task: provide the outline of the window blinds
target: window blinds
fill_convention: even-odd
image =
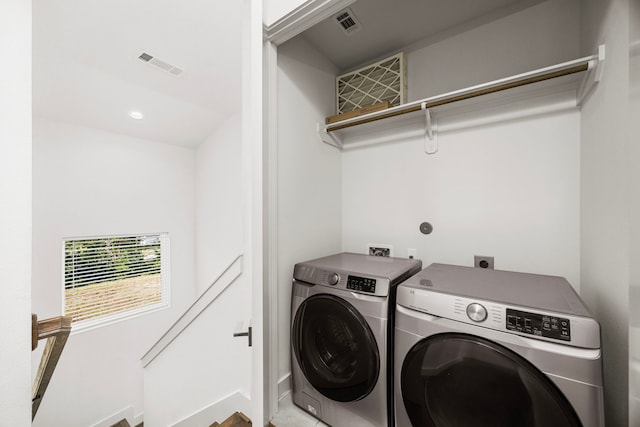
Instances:
[[[73,317],[74,329],[84,326],[93,326],[169,305],[169,233],[154,234],[67,239],[63,243],[64,265],[63,310],[65,315]]]

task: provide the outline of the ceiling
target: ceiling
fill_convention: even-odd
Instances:
[[[33,115],[161,142],[191,147],[196,146],[227,118],[239,112],[241,107],[242,2],[237,0],[108,0],[33,0]],[[331,18],[306,31],[303,35],[342,70],[347,71],[416,43],[430,43],[532,5],[543,0],[359,0],[349,6],[364,28],[348,37]],[[144,51],[185,71],[177,77],[142,62],[137,57]],[[144,113],[143,120],[134,120],[127,115],[134,110]]]
[[[195,0],[172,1],[168,0],[33,0],[33,103],[34,115],[87,126],[155,141],[186,146],[196,146],[227,118],[240,111],[241,89],[241,1]],[[177,77],[142,62],[138,58],[142,50],[185,71]],[[127,115],[134,110],[143,112],[143,120],[134,120]]]
[[[303,33],[303,37],[335,64],[341,72],[348,72],[416,44],[424,46],[454,35],[539,3],[543,0],[387,0],[359,0],[349,6],[362,28],[347,35],[332,17],[320,23]]]

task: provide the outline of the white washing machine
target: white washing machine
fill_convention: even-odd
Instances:
[[[292,402],[331,426],[389,426],[393,424],[393,383],[390,378],[393,373],[393,324],[395,288],[399,283],[421,270],[421,260],[369,256],[350,253],[342,253],[295,265],[292,295],[292,326],[291,333],[292,355]]]
[[[460,427],[475,426],[561,427],[566,426],[603,427],[604,423],[600,328],[570,284],[564,278],[439,264],[433,264],[398,287],[395,326],[396,359],[395,364],[396,423],[397,427],[414,426]]]

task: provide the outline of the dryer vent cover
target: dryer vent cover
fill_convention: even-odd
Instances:
[[[406,103],[407,82],[406,77],[406,60],[403,52],[346,74],[341,75],[336,78],[336,86],[337,114],[343,113],[387,101],[393,106]]]

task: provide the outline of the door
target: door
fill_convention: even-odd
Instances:
[[[251,301],[251,327],[252,341],[251,345],[252,359],[250,386],[251,412],[250,417],[254,425],[265,425],[268,421],[265,416],[264,385],[264,369],[263,310],[263,216],[263,145],[262,112],[263,94],[262,90],[263,68],[263,33],[262,0],[243,0],[244,9],[242,63],[242,200],[243,222],[243,276],[249,281],[251,295],[246,295],[246,301]],[[247,366],[235,366],[228,369],[247,369]]]
[[[317,294],[304,300],[296,311],[292,328],[292,347],[299,366],[308,382],[318,391],[326,397],[334,401],[345,402],[357,401],[367,396],[376,385],[380,370],[380,357],[376,340],[366,320],[350,303],[339,297],[327,294]]]
[[[402,401],[413,426],[430,427],[452,427],[475,426],[498,427],[502,426],[537,427],[551,426],[560,427],[583,426],[569,402],[547,376],[522,357],[507,348],[486,339],[472,335],[456,333],[441,333],[421,340],[409,351],[402,365],[401,378]]]

